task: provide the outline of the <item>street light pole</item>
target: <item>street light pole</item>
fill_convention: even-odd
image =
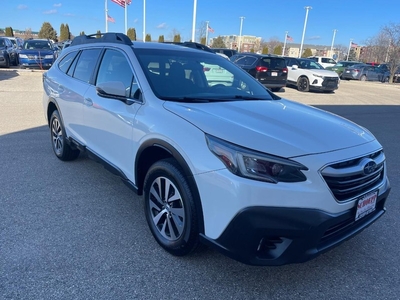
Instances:
[[[348,61],[351,47],[353,39],[350,39],[350,42],[348,51],[346,61]]]
[[[242,52],[240,51],[242,39],[242,33],[243,19],[246,17],[240,17],[241,21],[240,26],[239,43],[238,48],[238,52]]]
[[[307,6],[305,7],[306,11],[306,15],[304,23],[304,25],[302,37],[300,50],[299,57],[301,57],[303,48],[304,39],[306,28],[308,17],[308,13],[311,8],[312,10],[312,7],[311,6]]]
[[[192,37],[191,41],[194,42],[195,42],[195,30],[196,14],[197,4],[197,0],[194,0],[193,18],[192,31]]]
[[[331,55],[333,58],[333,49],[335,37],[337,31],[335,28],[333,31],[333,37],[331,47],[330,53],[331,51]]]

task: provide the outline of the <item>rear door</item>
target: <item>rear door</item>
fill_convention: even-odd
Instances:
[[[133,152],[133,132],[134,120],[136,113],[141,106],[141,101],[135,98],[139,87],[131,65],[126,53],[119,49],[106,49],[99,64],[97,76],[94,83],[86,92],[84,101],[85,105],[83,110],[85,139],[87,140],[87,147],[94,153],[124,173],[128,178],[133,179],[133,174],[134,157]],[[96,90],[96,85],[107,82],[115,84],[122,84],[125,89],[125,93],[126,99],[133,99],[127,103],[111,95],[108,97],[103,97],[98,94]]]

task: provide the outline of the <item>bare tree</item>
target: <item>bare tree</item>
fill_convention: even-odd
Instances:
[[[370,38],[366,42],[366,46],[363,52],[363,60],[368,61],[372,61],[380,63],[387,63],[389,71],[389,82],[393,82],[393,78],[396,71],[399,66],[400,68],[400,23],[398,24],[390,23],[382,28],[378,34]]]
[[[268,47],[269,51],[269,53],[273,53],[274,50],[278,45],[282,45],[282,42],[280,42],[278,37],[272,37],[272,39],[271,37],[267,43],[266,43]]]
[[[198,41],[202,41],[202,39],[206,37],[207,25],[207,24],[205,21],[201,21],[199,25],[197,26],[198,30],[197,31]]]
[[[33,38],[33,36],[31,28],[26,28],[23,36],[25,40],[26,39]]]
[[[400,68],[400,24],[395,24],[391,23],[383,28],[382,33],[388,38],[387,42],[387,49],[385,59],[385,63],[387,61],[390,74],[389,82],[393,82],[393,78],[396,71],[399,66]]]

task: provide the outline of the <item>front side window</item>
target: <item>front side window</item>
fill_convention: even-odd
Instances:
[[[132,97],[135,93],[138,88],[137,84],[132,85],[132,81],[134,77],[132,70],[128,61],[122,52],[116,50],[108,49],[105,53],[100,64],[96,82],[96,85],[101,83],[108,82],[122,82],[125,88],[126,93],[126,97]],[[132,96],[131,93],[131,88],[132,90]]]

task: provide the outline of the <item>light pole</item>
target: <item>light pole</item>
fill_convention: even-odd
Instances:
[[[193,18],[192,29],[192,37],[191,41],[194,42],[195,42],[195,30],[196,14],[197,4],[197,0],[194,0]]]
[[[306,27],[307,23],[308,15],[309,10],[313,8],[311,6],[307,6],[305,7],[306,11],[306,15],[305,18],[303,31],[301,43],[299,57],[301,57],[303,48],[304,37],[305,35]]]
[[[243,19],[244,21],[245,17],[240,17],[241,21],[240,26],[239,41],[238,46],[238,52],[242,52],[240,51],[242,39],[242,33]]]
[[[337,31],[335,28],[333,31],[333,35],[331,47],[331,50],[330,50],[332,58],[333,58],[333,49],[335,37]]]
[[[348,51],[346,59],[347,62],[349,58],[350,51],[352,44],[353,39],[350,39],[350,42]]]
[[[145,28],[146,16],[146,0],[144,0],[143,3],[143,42],[145,42],[145,33],[146,35],[145,31],[146,32]]]

